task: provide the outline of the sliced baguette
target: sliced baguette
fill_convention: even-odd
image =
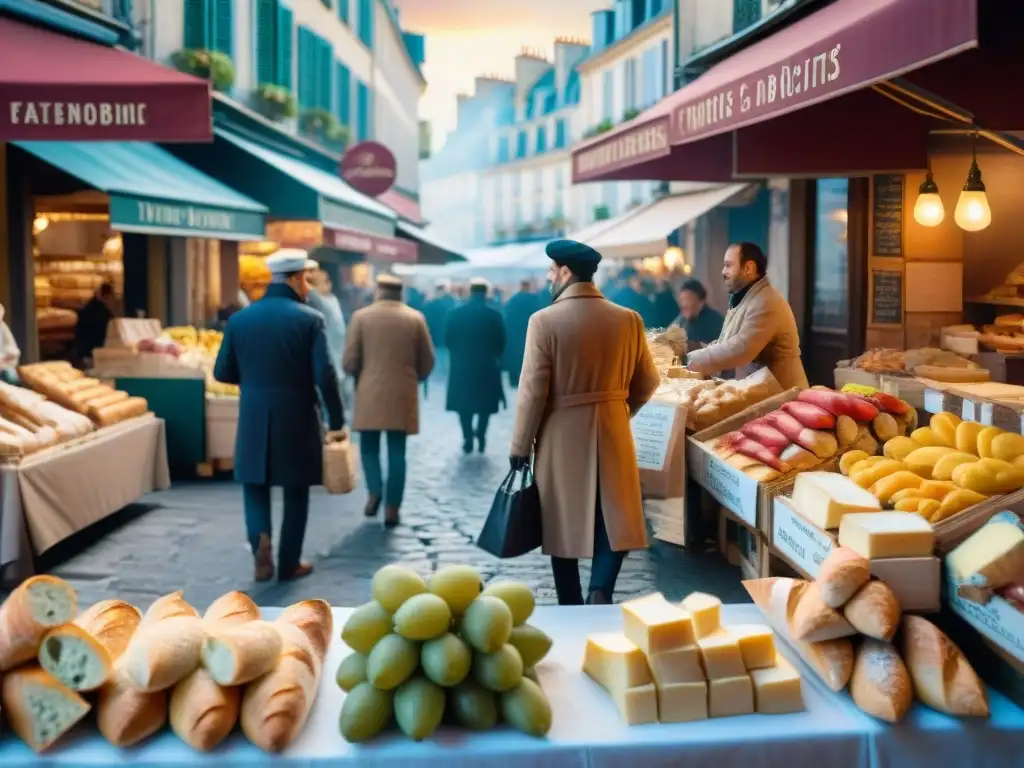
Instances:
[[[221,685],[230,686],[246,684],[271,671],[276,665],[281,653],[283,642],[280,631],[275,624],[260,620],[220,630],[208,631],[202,653],[203,663],[214,680]]]
[[[72,621],[77,611],[77,596],[71,585],[59,578],[47,575],[32,576],[18,586],[0,606],[0,673],[35,659],[41,643],[48,630]]]
[[[120,661],[125,676],[138,689],[147,692],[166,690],[182,680],[199,666],[201,651],[205,636],[201,620],[195,616],[177,615],[147,625],[144,620],[132,638]]]
[[[42,642],[38,654],[39,665],[50,675],[72,690],[80,692],[95,691],[108,680],[112,671],[112,662],[104,646],[83,629],[75,624],[68,624],[49,631]]]
[[[64,686],[36,665],[26,665],[10,671],[3,676],[0,692],[4,712],[14,732],[38,754],[51,746],[65,733],[86,716],[91,706],[78,694]]]
[[[908,615],[903,618],[903,657],[912,680],[917,698],[930,707],[940,712],[956,716],[989,717],[989,707],[985,687],[959,648],[940,630],[928,620],[917,616]]]
[[[230,734],[238,720],[241,696],[240,689],[236,687],[223,687],[214,680],[207,669],[201,667],[194,670],[173,688],[169,702],[169,722],[174,733],[183,741],[198,751],[208,751],[216,747]]]
[[[897,649],[888,643],[868,638],[858,648],[850,682],[850,691],[853,701],[862,711],[886,722],[893,723],[900,721],[912,705],[914,692],[910,676]]]

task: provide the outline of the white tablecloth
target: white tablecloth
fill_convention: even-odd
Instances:
[[[618,606],[573,608],[541,607],[531,621],[554,637],[554,648],[537,670],[554,709],[554,725],[548,739],[535,739],[503,727],[483,734],[444,728],[432,738],[417,744],[395,731],[367,745],[350,745],[338,735],[338,718],[344,694],[334,685],[334,670],[349,650],[337,639],[330,649],[318,699],[303,735],[274,762],[281,765],[435,766],[439,768],[583,768],[697,766],[720,768],[906,768],[962,765],[974,768],[1019,768],[1024,740],[1024,713],[999,694],[991,692],[993,715],[988,722],[964,723],[920,707],[897,728],[878,723],[856,709],[846,694],[835,695],[803,666],[806,713],[780,716],[753,715],[681,724],[624,725],[604,690],[579,671],[586,636],[594,632],[619,630],[622,625]],[[237,733],[213,754],[197,754],[167,731],[134,750],[120,751],[109,746],[87,726],[82,728],[47,755],[47,765],[72,766],[260,765],[269,759]],[[0,745],[0,767],[40,765],[39,759],[17,740],[7,737]],[[759,622],[761,617],[754,606],[725,606],[724,619],[727,624]],[[337,632],[350,609],[335,609]],[[793,662],[796,655],[784,647],[781,651]]]

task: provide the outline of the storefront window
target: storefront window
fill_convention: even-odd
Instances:
[[[816,222],[815,231],[813,325],[817,328],[843,329],[848,326],[848,304],[847,285],[848,263],[847,240],[848,204],[848,179],[822,179],[816,183]]]

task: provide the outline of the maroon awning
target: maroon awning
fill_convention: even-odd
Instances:
[[[355,230],[326,226],[323,230],[323,239],[324,245],[344,251],[364,254],[368,257],[393,263],[416,263],[418,256],[418,245],[409,239],[379,236]]]
[[[212,111],[209,81],[182,74],[126,51],[101,46],[5,18],[0,18],[0,141],[28,140],[89,141],[212,142]]]

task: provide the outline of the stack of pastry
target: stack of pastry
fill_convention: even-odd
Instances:
[[[13,731],[37,753],[49,748],[94,709],[102,736],[115,747],[134,746],[169,724],[176,735],[195,749],[206,752],[221,743],[238,723],[249,740],[268,752],[278,752],[294,740],[304,726],[317,691],[323,661],[333,631],[330,605],[313,599],[289,606],[274,622],[262,621],[259,608],[244,594],[232,591],[215,601],[202,616],[176,592],[157,599],[144,614],[128,603],[113,599],[97,603],[76,617],[78,600],[71,586],[54,576],[36,576],[21,584],[0,608],[0,697]]]
[[[33,389],[66,408],[88,416],[99,426],[107,426],[145,414],[148,410],[148,404],[144,397],[131,397],[125,393],[86,375],[66,362],[59,361],[25,365],[18,368],[19,375]]]
[[[750,596],[775,629],[792,644],[806,662],[832,690],[839,692],[848,686],[854,702],[862,711],[887,722],[898,722],[909,710],[915,697],[932,708],[954,716],[988,717],[989,711],[985,688],[960,650],[933,624],[920,616],[902,615],[897,597],[884,582],[871,579],[869,561],[849,548],[837,547],[823,562],[817,580],[810,582],[786,578],[767,578],[743,582]]]
[[[18,458],[59,442],[81,436],[92,431],[95,427],[88,418],[67,409],[30,390],[0,382],[0,458]]]

